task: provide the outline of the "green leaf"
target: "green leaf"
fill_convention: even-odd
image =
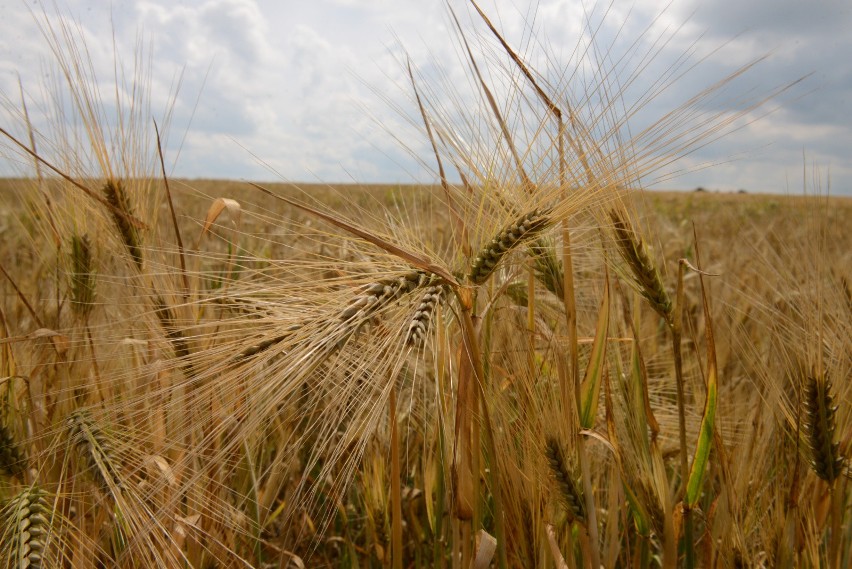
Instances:
[[[651,527],[647,510],[641,501],[636,495],[632,488],[626,481],[622,480],[624,492],[632,514],[637,531],[641,536],[646,538],[650,535]]]
[[[587,366],[581,388],[580,422],[582,429],[589,429],[593,427],[597,411],[601,382],[603,374],[605,360],[610,307],[609,296],[609,284],[607,276],[602,301],[598,316],[597,326],[590,359]]]
[[[702,418],[696,450],[691,467],[685,495],[685,503],[690,508],[694,507],[699,499],[714,436],[714,428],[717,397],[717,367],[715,345],[710,310],[703,279],[703,274],[699,271],[705,320],[705,330],[707,345],[708,368],[707,391],[703,416]]]

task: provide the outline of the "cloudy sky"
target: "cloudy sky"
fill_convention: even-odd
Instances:
[[[144,46],[152,118],[162,118],[167,107],[173,109],[166,152],[173,175],[186,177],[338,182],[348,181],[402,183],[435,181],[428,143],[422,134],[403,62],[407,53],[426,91],[457,94],[441,99],[441,105],[465,107],[476,100],[445,3],[438,0],[71,0],[57,3],[28,0],[0,0],[0,122],[13,131],[17,120],[9,110],[20,102],[18,76],[22,83],[34,124],[48,137],[51,111],[45,99],[55,65],[37,20],[72,21],[75,35],[85,40],[96,86],[105,100],[112,97],[116,58],[129,70],[140,45]],[[545,77],[566,77],[566,68],[578,65],[577,46],[595,30],[594,58],[616,71],[608,84],[624,87],[620,108],[629,109],[674,65],[684,75],[631,116],[629,127],[634,133],[747,62],[769,55],[721,96],[695,104],[696,108],[719,106],[717,118],[736,112],[785,85],[804,79],[760,108],[748,111],[721,141],[695,148],[684,159],[642,179],[650,187],[744,189],[752,191],[801,192],[804,167],[833,193],[852,195],[852,3],[845,0],[674,0],[673,4],[652,0],[595,4],[578,0],[484,0],[480,3],[511,44]],[[511,69],[465,0],[449,0],[486,67]],[[14,175],[21,162],[1,145],[0,175]],[[587,68],[579,89],[590,90],[595,74]],[[645,68],[635,54],[656,53]],[[499,82],[505,73],[488,76]]]

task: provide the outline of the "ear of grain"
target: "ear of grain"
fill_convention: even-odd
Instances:
[[[584,502],[574,476],[565,458],[559,442],[553,436],[547,436],[545,446],[545,453],[552,476],[559,493],[560,500],[569,516],[581,522],[585,522],[585,513]]]
[[[381,310],[390,304],[423,287],[433,288],[439,279],[435,276],[423,271],[416,270],[385,279],[379,280],[364,287],[361,293],[357,296],[339,313],[338,318],[342,332],[338,341],[338,345],[346,340]]]
[[[524,241],[540,232],[550,224],[551,220],[548,211],[536,209],[522,216],[503,229],[481,250],[471,266],[468,277],[473,284],[482,284],[491,276],[502,259]]]
[[[410,322],[406,337],[406,346],[420,346],[425,339],[436,307],[446,296],[446,284],[439,284],[439,277],[424,271],[414,270],[376,281],[365,286],[361,290],[337,315],[336,319],[328,330],[328,337],[322,342],[326,352],[333,351],[342,346],[357,332],[384,308],[421,289],[425,289]],[[257,343],[244,349],[235,357],[235,361],[242,361],[285,341],[295,332],[302,328],[301,323],[291,326],[283,333]]]
[[[424,344],[430,328],[435,311],[443,301],[446,295],[446,287],[443,285],[433,285],[428,287],[422,296],[409,325],[409,328],[406,339],[406,344],[413,346],[421,346]]]
[[[110,493],[123,490],[122,480],[118,468],[118,461],[111,443],[88,411],[81,409],[76,409],[67,420],[67,426],[70,442],[77,450],[81,458],[91,472],[94,479],[103,492]]]
[[[299,324],[295,325],[292,325],[282,334],[266,339],[244,349],[235,357],[235,361],[240,361],[249,358],[270,348],[284,341],[303,326]]]
[[[5,424],[0,424],[0,472],[14,476],[20,475],[26,469],[26,460],[19,446],[11,429]]]
[[[647,299],[653,309],[668,323],[672,323],[672,302],[662,282],[661,276],[644,243],[627,224],[617,211],[611,209],[610,216],[614,225],[615,240],[621,256],[630,269],[642,295]]]
[[[95,294],[95,279],[90,241],[87,235],[73,235],[71,239],[71,285],[70,289],[72,310],[80,316],[86,316],[92,311]]]
[[[534,263],[535,276],[545,287],[549,291],[561,300],[564,300],[565,293],[564,280],[564,272],[563,265],[556,253],[556,247],[552,239],[540,238],[534,241],[530,246],[530,254],[533,255]]]
[[[46,493],[37,486],[26,489],[9,500],[2,511],[2,522],[4,526],[0,540],[2,547],[0,557],[5,559],[5,567],[38,569],[51,566],[44,563],[47,542],[50,526],[50,507],[45,497]]]
[[[113,219],[124,244],[137,267],[141,270],[143,261],[140,236],[138,230],[130,221],[133,217],[133,209],[129,198],[121,182],[116,180],[108,180],[102,189],[108,203],[113,207]]]
[[[819,477],[827,482],[832,483],[842,473],[844,461],[839,452],[839,443],[835,441],[836,422],[835,415],[837,408],[834,404],[833,397],[831,393],[831,383],[825,375],[814,375],[809,376],[805,388],[805,399],[806,429],[808,436],[808,441],[812,455],[811,465],[814,471]]]
[[[194,376],[194,370],[192,364],[188,359],[191,354],[190,346],[183,332],[177,325],[172,311],[166,301],[161,295],[157,295],[154,300],[155,306],[155,313],[162,327],[166,334],[166,338],[171,342],[174,350],[175,356],[183,361],[182,366],[187,376]]]

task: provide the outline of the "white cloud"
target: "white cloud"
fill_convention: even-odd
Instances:
[[[427,141],[418,133],[420,118],[413,101],[398,39],[412,58],[422,94],[438,100],[434,112],[445,116],[476,143],[478,121],[465,126],[460,120],[482,102],[444,4],[406,0],[283,2],[240,0],[137,0],[106,5],[80,0],[67,0],[59,11],[77,18],[102,92],[109,93],[113,77],[113,37],[118,58],[130,63],[142,37],[150,50],[150,94],[153,115],[160,118],[181,73],[183,80],[175,105],[168,155],[177,157],[178,143],[188,130],[175,171],[176,175],[273,178],[252,153],[290,179],[348,180],[350,175],[368,181],[407,181],[409,174],[428,181],[430,177],[401,147],[413,148],[428,166],[432,161]],[[593,62],[597,60],[618,71],[605,79],[610,93],[623,92],[627,106],[647,93],[685,50],[693,50],[693,60],[704,63],[648,102],[632,121],[639,127],[741,65],[774,48],[772,56],[723,97],[703,103],[704,111],[763,93],[815,70],[809,83],[778,103],[783,111],[733,135],[725,142],[689,158],[696,165],[772,145],[773,152],[749,165],[728,166],[690,176],[690,181],[701,176],[738,188],[761,178],[766,189],[783,186],[785,161],[806,146],[832,164],[833,188],[852,190],[847,160],[852,118],[838,110],[849,107],[852,87],[851,39],[845,37],[852,11],[837,0],[819,3],[819,8],[788,0],[783,11],[773,3],[721,0],[700,4],[683,0],[662,11],[658,0],[587,4],[574,0],[542,0],[528,4],[514,0],[482,0],[481,5],[513,46],[554,85],[583,96],[601,81]],[[19,73],[35,104],[50,53],[30,13],[8,0],[0,9],[0,88],[14,107]],[[522,80],[466,1],[451,2],[490,81]],[[576,75],[566,75],[565,63],[581,64]],[[594,51],[589,51],[588,34],[595,33]],[[56,21],[55,8],[48,5],[49,20]],[[815,86],[815,93],[796,98]],[[4,124],[14,119],[1,114]],[[723,50],[712,51],[726,40]]]

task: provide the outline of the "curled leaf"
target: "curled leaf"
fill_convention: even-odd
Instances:
[[[217,198],[213,203],[208,210],[203,228],[199,237],[199,241],[221,215],[226,210],[235,227],[239,227],[241,215],[241,205],[235,200],[227,198]]]

